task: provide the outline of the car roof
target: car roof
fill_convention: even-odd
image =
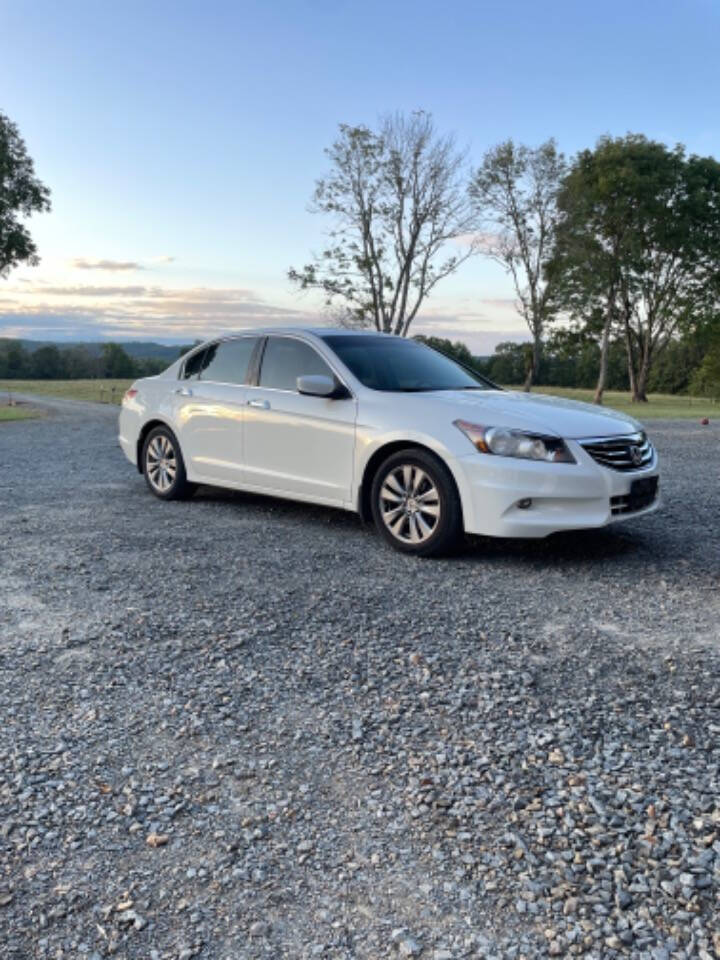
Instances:
[[[387,335],[372,329],[362,329],[356,330],[339,327],[321,326],[290,326],[286,327],[267,327],[228,331],[220,336],[230,336],[254,334],[262,335],[305,334],[321,337],[329,335],[366,336],[383,336]]]
[[[354,330],[338,327],[287,326],[289,327],[275,327],[251,328],[223,331],[193,346],[181,359],[217,341],[241,336],[298,335],[309,335],[319,338],[338,335],[351,337],[355,336],[392,337],[392,334],[384,333],[371,329]]]

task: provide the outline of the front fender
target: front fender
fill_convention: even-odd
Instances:
[[[407,429],[384,432],[380,434],[358,428],[357,437],[355,480],[355,500],[359,514],[365,516],[363,504],[364,494],[370,479],[367,475],[369,466],[372,466],[371,475],[375,467],[383,460],[382,451],[387,449],[388,455],[401,445],[421,447],[437,456],[449,470],[455,482],[461,502],[464,524],[467,528],[475,522],[473,502],[468,481],[453,450],[434,437],[417,430]]]

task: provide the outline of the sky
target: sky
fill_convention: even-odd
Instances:
[[[509,137],[534,146],[553,136],[568,157],[607,134],[641,133],[696,153],[720,157],[720,70],[720,0],[607,0],[602,5],[570,0],[428,2],[424,0],[234,0],[108,3],[44,0],[26,4],[0,0],[0,110],[18,125],[39,176],[51,189],[53,209],[28,221],[42,260],[40,266],[18,268],[0,282],[0,335],[38,339],[186,341],[246,327],[326,322],[320,295],[295,291],[286,276],[289,266],[301,266],[323,247],[332,223],[308,210],[314,182],[328,170],[324,149],[332,143],[340,123],[373,125],[387,112],[431,111],[440,133],[453,133],[475,166],[489,147]],[[463,340],[477,353],[491,352],[499,341],[526,337],[508,276],[488,258],[473,258],[432,292],[412,330]]]

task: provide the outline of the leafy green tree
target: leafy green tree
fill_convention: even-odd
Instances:
[[[512,277],[518,301],[518,309],[531,332],[533,344],[531,359],[525,375],[525,389],[529,391],[540,372],[543,336],[554,311],[554,274],[544,274],[543,267],[553,248],[557,218],[556,197],[565,169],[564,158],[552,138],[534,149],[508,140],[490,149],[472,179],[470,190],[479,217],[489,233],[484,246],[484,253],[503,266]]]
[[[2,378],[9,379],[21,379],[29,375],[29,357],[27,352],[19,341],[13,340],[5,340],[0,347],[0,369]]]
[[[69,379],[91,379],[99,376],[101,359],[91,354],[84,346],[71,346],[63,349],[62,354],[65,376]]]
[[[55,344],[40,347],[32,352],[29,357],[30,375],[33,379],[61,379],[64,375],[64,367],[63,358],[60,351]]]
[[[548,276],[557,278],[560,297],[570,316],[601,339],[601,360],[596,399],[602,401],[609,345],[614,332],[621,334],[625,343],[629,384],[633,401],[645,402],[653,363],[681,333],[687,330],[717,302],[720,294],[720,164],[711,158],[686,157],[683,146],[672,148],[632,133],[624,138],[601,137],[594,150],[583,151],[575,158],[557,200],[561,213],[556,254],[547,267]]]
[[[25,145],[16,126],[4,114],[0,113],[0,277],[6,276],[10,269],[22,263],[34,265],[39,262],[36,246],[22,220],[34,212],[42,212],[50,209],[50,192],[35,175],[33,162],[27,153]]]
[[[507,385],[516,385],[521,384],[526,380],[529,363],[532,362],[532,345],[525,343],[503,342],[497,345],[495,353],[491,358],[487,375],[496,383]]]
[[[101,362],[101,371],[103,376],[107,378],[118,379],[128,379],[136,376],[136,369],[133,360],[119,344],[113,343],[108,343],[103,346]]]
[[[164,360],[152,357],[134,358],[135,371],[134,376],[139,377],[145,377],[154,376],[162,372],[168,367],[168,363]]]
[[[708,317],[695,333],[690,345],[694,355],[701,351],[701,357],[695,368],[690,375],[688,387],[691,394],[709,397],[720,401],[720,313]]]
[[[707,352],[700,367],[696,370],[690,385],[690,392],[695,395],[709,397],[716,400],[720,400],[720,339]]]
[[[406,336],[422,304],[435,286],[478,250],[473,233],[475,221],[463,179],[464,155],[457,150],[452,137],[438,137],[430,114],[420,111],[407,117],[398,114],[384,118],[376,132],[364,126],[341,125],[339,137],[326,153],[331,163],[331,172],[316,184],[312,210],[333,218],[332,244],[302,269],[290,268],[288,277],[301,288],[322,290],[328,307],[339,306],[346,323],[373,326],[378,330]],[[442,255],[450,241],[457,241],[453,253]]]

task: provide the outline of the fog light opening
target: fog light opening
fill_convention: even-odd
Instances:
[[[532,505],[532,498],[523,498],[517,502],[517,507],[520,509],[525,510],[529,509]]]

